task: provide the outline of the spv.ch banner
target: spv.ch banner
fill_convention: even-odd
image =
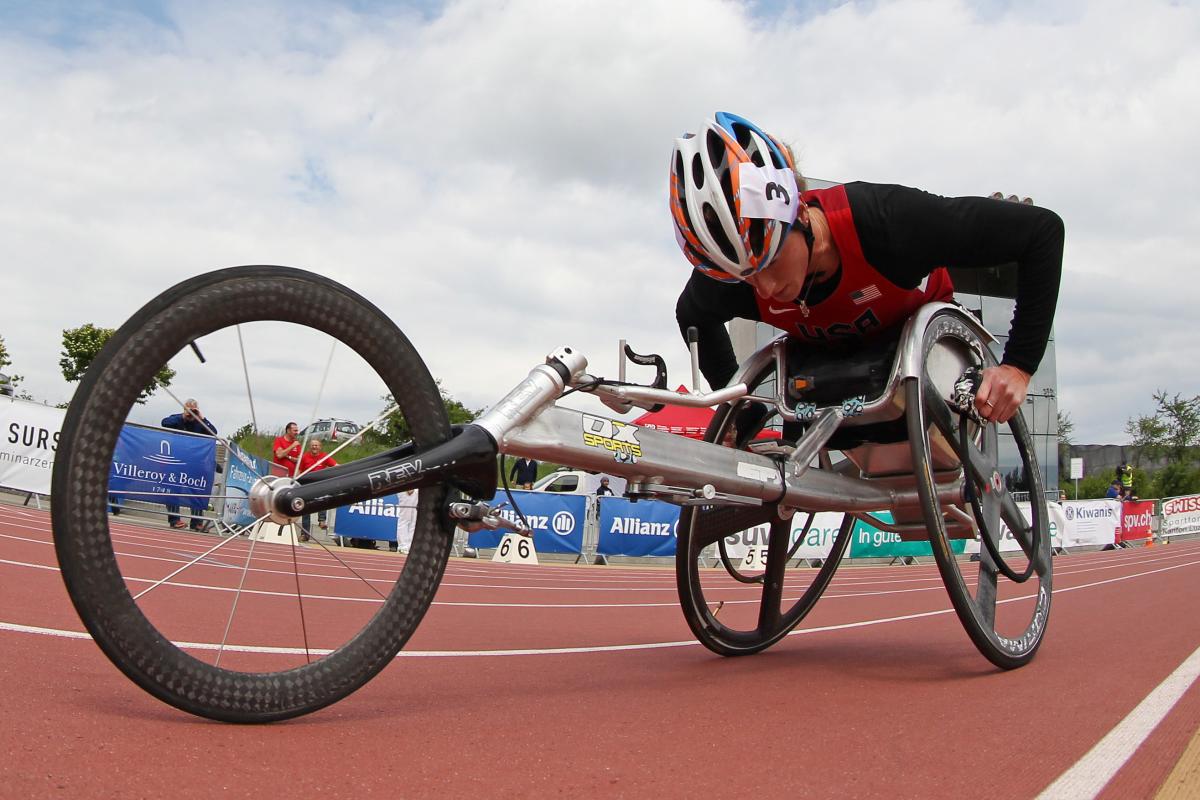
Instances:
[[[599,529],[597,553],[608,555],[670,557],[676,554],[677,530],[679,518],[679,507],[672,504],[654,501],[640,501],[636,503],[622,498],[607,496],[598,498],[598,520]]]
[[[52,470],[59,436],[65,412],[61,409],[9,398],[0,398],[0,486],[42,494],[49,494]]]
[[[178,432],[127,425],[120,432],[110,473],[109,490],[129,499],[184,506],[200,511],[206,509],[213,491],[216,446],[215,439]]]
[[[1147,501],[1133,501],[1122,503],[1121,542],[1145,540],[1151,538],[1155,502],[1151,500]]]
[[[227,525],[247,526],[255,521],[255,516],[250,513],[248,506],[249,491],[260,476],[269,476],[271,463],[265,459],[246,452],[230,441],[228,465],[225,472],[227,497],[225,501],[222,519]]]
[[[514,491],[513,496],[533,532],[534,548],[540,553],[582,553],[583,540],[588,497],[581,495],[571,495],[546,492]],[[485,530],[472,533],[469,538],[469,545],[475,548],[496,548],[507,530],[489,531]],[[498,510],[501,515],[511,520],[517,520],[517,516],[509,505]],[[498,495],[497,500],[503,499],[503,495]]]

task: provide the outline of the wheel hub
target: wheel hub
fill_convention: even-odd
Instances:
[[[266,518],[280,525],[285,525],[292,522],[297,518],[278,511],[275,501],[276,496],[282,491],[299,485],[297,481],[291,478],[269,475],[258,479],[250,489],[248,503],[251,513],[257,518]]]

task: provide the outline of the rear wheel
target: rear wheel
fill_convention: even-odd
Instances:
[[[909,432],[918,489],[936,562],[958,617],[980,652],[997,666],[1008,669],[1024,666],[1034,656],[1042,640],[1049,615],[1052,589],[1052,557],[1047,508],[1040,471],[1025,420],[1019,413],[1006,424],[1015,452],[1003,453],[997,427],[973,416],[969,404],[974,391],[964,394],[962,385],[957,386],[965,368],[996,366],[995,358],[973,329],[959,321],[952,311],[934,316],[924,335],[921,376],[906,382],[906,397]],[[941,505],[934,487],[951,476],[941,466],[957,462],[957,473],[964,482],[963,502]],[[951,548],[952,531],[967,524],[977,532],[978,552],[972,555],[956,555]],[[1028,491],[1030,499],[1026,513],[1014,498],[1013,490],[1018,486]]]
[[[403,563],[386,555],[366,556],[336,548],[319,519],[278,524],[244,520],[245,486],[266,477],[267,463],[251,456],[222,434],[183,437],[209,465],[206,475],[188,474],[171,450],[183,441],[155,428],[160,417],[179,412],[185,399],[197,398],[204,414],[229,430],[246,420],[242,433],[283,428],[284,423],[340,415],[365,400],[372,414],[392,402],[367,430],[403,423],[419,450],[444,442],[451,434],[439,390],[413,347],[396,326],[366,299],[323,277],[284,267],[258,266],[219,270],[179,284],[147,304],[111,338],[82,381],[64,421],[53,479],[53,534],[65,584],[85,626],[108,657],[141,688],[170,704],[197,715],[239,723],[278,720],[314,711],[353,692],[388,664],[415,629],[431,602],[451,548],[453,528],[443,512],[447,491],[439,486],[420,490],[411,549]],[[154,462],[197,488],[163,489],[163,481],[120,482],[119,477],[140,474],[122,443],[129,436],[161,437],[163,445]],[[225,534],[163,528],[163,512],[178,503],[187,511]],[[213,475],[216,451],[235,452],[224,475]],[[358,456],[353,449],[331,453],[341,464]],[[125,508],[119,518],[105,512],[118,501]]]
[[[776,504],[755,507],[688,506],[681,511],[676,560],[677,583],[683,614],[699,642],[720,655],[745,655],[759,652],[779,641],[804,619],[826,590],[850,542],[854,519],[848,515],[796,512],[795,517],[781,518]],[[775,412],[753,413],[753,400],[746,399],[717,409],[704,440],[746,445],[777,419]],[[706,568],[706,554],[715,549],[718,569]],[[768,369],[751,384],[758,388],[775,373]],[[759,403],[760,411],[769,406]]]

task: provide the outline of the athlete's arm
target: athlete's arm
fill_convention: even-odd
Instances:
[[[1002,362],[1031,375],[1041,362],[1052,327],[1060,282],[1064,237],[1063,221],[1053,212],[1036,206],[977,197],[947,198],[906,187],[851,183],[846,188],[865,257],[890,280],[904,287],[916,286],[934,267],[976,268],[1001,267],[1017,269],[1015,311]]]
[[[677,301],[676,318],[681,334],[686,338],[688,327],[695,327],[698,332],[698,352],[700,369],[712,389],[724,388],[735,375],[738,364],[725,323],[735,318],[758,320],[760,316],[752,287],[744,283],[723,283],[694,270]]]

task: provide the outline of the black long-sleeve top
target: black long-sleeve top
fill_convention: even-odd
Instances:
[[[853,182],[844,186],[864,258],[885,278],[901,288],[915,288],[936,267],[963,268],[1005,267],[1017,270],[1015,311],[1002,362],[1032,374],[1041,362],[1051,331],[1059,289],[1065,233],[1062,221],[1053,211],[1031,205],[979,197],[948,198],[902,186]],[[697,327],[701,370],[712,387],[726,386],[736,372],[737,364],[725,323],[735,318],[762,320],[753,289],[748,283],[723,283],[694,270],[677,301],[676,316],[682,334],[690,327]],[[838,275],[810,291],[807,303],[811,308],[835,291]]]

